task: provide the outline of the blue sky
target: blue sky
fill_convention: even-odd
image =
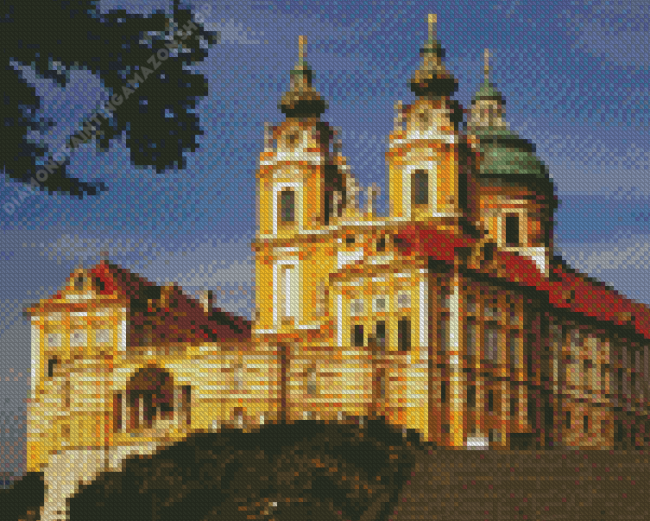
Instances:
[[[69,174],[88,180],[102,179],[110,189],[99,197],[80,200],[34,192],[9,214],[1,209],[20,194],[20,184],[0,178],[0,448],[19,441],[25,430],[19,424],[28,387],[29,359],[29,326],[19,313],[24,305],[52,295],[76,266],[94,264],[105,249],[114,261],[159,283],[176,281],[191,294],[203,288],[217,289],[218,306],[251,317],[254,294],[254,273],[250,245],[255,229],[255,168],[262,147],[263,123],[284,121],[276,105],[289,84],[289,70],[296,61],[298,35],[308,37],[307,60],[315,72],[314,84],[330,105],[322,118],[343,130],[343,151],[362,186],[375,182],[381,186],[380,211],[386,208],[384,155],[386,138],[392,127],[396,100],[413,101],[407,82],[420,62],[418,51],[427,36],[426,14],[438,14],[438,36],[447,52],[446,64],[460,82],[457,98],[465,108],[482,80],[483,48],[492,50],[492,78],[507,100],[506,118],[513,129],[536,144],[538,156],[549,166],[561,204],[556,214],[556,248],[574,267],[607,282],[631,298],[650,304],[650,51],[650,7],[645,0],[614,2],[520,1],[396,2],[268,2],[263,0],[226,3],[217,0],[206,18],[210,29],[221,31],[222,40],[198,68],[209,79],[209,95],[197,105],[204,134],[199,139],[200,149],[187,157],[187,169],[161,174],[131,166],[123,140],[106,153],[97,153],[92,143],[73,153]],[[43,99],[41,114],[58,124],[47,134],[33,136],[55,149],[108,99],[99,80],[87,71],[76,71],[65,90],[23,68],[23,76],[34,83]],[[103,2],[100,9],[124,8],[131,12],[147,13],[157,9],[170,9],[171,1]],[[0,471],[15,467],[8,454],[0,453]]]

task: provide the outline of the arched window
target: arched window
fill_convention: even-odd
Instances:
[[[427,172],[423,170],[416,170],[412,177],[412,205],[424,205],[428,204],[429,181]]]
[[[401,351],[406,351],[410,350],[411,346],[411,324],[410,320],[406,318],[403,318],[398,321],[398,349]]]
[[[505,219],[506,245],[510,247],[515,247],[520,245],[519,215],[513,214],[508,214]]]
[[[288,189],[283,189],[280,195],[280,219],[283,224],[295,222],[295,191]]]
[[[134,431],[154,428],[157,421],[174,419],[174,388],[173,379],[170,374],[160,368],[150,367],[141,369],[132,377],[127,386],[127,409],[128,419],[127,430]]]

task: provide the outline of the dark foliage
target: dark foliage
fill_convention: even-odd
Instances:
[[[13,482],[11,488],[0,490],[0,518],[4,521],[31,520],[40,518],[40,508],[44,505],[45,486],[43,473],[27,473],[25,476]]]
[[[138,166],[153,166],[158,173],[185,166],[184,153],[197,150],[196,137],[202,133],[194,109],[199,98],[208,94],[205,76],[191,72],[186,66],[201,62],[207,55],[208,47],[217,41],[216,33],[206,31],[201,23],[193,20],[191,11],[181,8],[176,0],[172,18],[160,11],[146,17],[117,9],[101,15],[95,0],[4,0],[0,6],[0,84],[2,88],[2,109],[0,169],[8,176],[30,186],[35,178],[40,189],[77,196],[94,195],[107,187],[102,183],[89,183],[66,175],[67,158],[42,182],[36,178],[40,159],[48,163],[59,153],[27,140],[28,132],[54,126],[53,122],[38,121],[36,114],[41,104],[33,86],[21,78],[21,74],[11,63],[33,67],[39,77],[51,79],[65,88],[71,70],[84,69],[98,76],[110,95],[123,95],[123,101],[108,117],[102,116],[80,125],[75,137],[87,134],[78,141],[71,136],[69,147],[73,149],[89,139],[94,139],[99,149],[104,151],[125,132],[132,163]],[[143,77],[145,67],[154,71],[138,85],[131,85],[133,92],[127,100],[123,90],[139,71]],[[175,49],[166,60],[151,60],[153,56],[173,42]]]
[[[236,430],[217,433],[200,433],[149,458],[130,458],[124,464],[122,472],[103,474],[70,501],[70,520],[91,519],[95,521],[122,519],[192,520],[301,519],[309,520],[384,519],[390,505],[396,501],[398,493],[414,463],[414,454],[407,450],[407,440],[382,422],[369,422],[366,428],[351,424],[326,424],[314,421],[302,421],[297,423],[268,425],[256,432],[243,434]]]

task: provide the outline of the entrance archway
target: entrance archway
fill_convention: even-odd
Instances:
[[[158,422],[171,420],[175,420],[175,412],[179,412],[181,408],[180,401],[177,396],[178,392],[175,388],[173,378],[167,371],[156,367],[149,367],[138,370],[128,383],[126,391],[126,428],[130,433],[155,428]]]

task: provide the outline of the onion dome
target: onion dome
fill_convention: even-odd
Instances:
[[[442,60],[444,56],[444,50],[441,45],[436,36],[436,24],[437,18],[435,14],[430,14],[428,18],[429,26],[429,37],[427,41],[420,51],[423,61],[419,69],[415,71],[414,77],[410,81],[411,90],[418,96],[425,97],[449,97],[453,95],[458,88],[458,83],[451,73],[446,69]]]
[[[291,78],[290,89],[283,96],[279,104],[279,108],[287,117],[298,118],[311,118],[318,117],[326,110],[327,105],[321,96],[312,86],[312,80],[313,74],[311,69],[305,60],[306,53],[305,48],[307,42],[306,37],[300,35],[299,44],[299,60],[290,72]]]
[[[545,192],[553,190],[552,184],[547,167],[535,156],[535,145],[512,131],[503,119],[505,100],[503,96],[489,80],[489,51],[485,49],[484,82],[474,97],[467,127],[468,133],[474,136],[479,150],[483,156],[479,173],[481,178],[499,178],[503,180],[525,184]]]

